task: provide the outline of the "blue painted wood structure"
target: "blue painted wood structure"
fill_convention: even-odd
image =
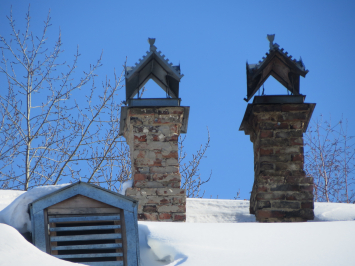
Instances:
[[[79,182],[67,186],[52,193],[38,199],[29,205],[32,225],[32,236],[34,245],[43,251],[53,255],[59,258],[90,265],[112,265],[139,266],[139,248],[137,214],[138,201],[117,193],[104,189],[98,186],[83,182]],[[90,202],[101,204],[110,208],[81,208],[76,208],[74,199],[79,196],[86,199]],[[54,206],[58,206],[60,203],[62,207],[61,212],[56,213],[50,210]],[[95,261],[95,258],[101,258],[103,261]],[[70,204],[67,210],[64,204]],[[77,213],[71,211],[78,209]],[[111,261],[107,261],[108,257]],[[84,262],[87,258],[88,262]]]

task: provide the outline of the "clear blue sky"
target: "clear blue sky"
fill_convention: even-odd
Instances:
[[[52,25],[49,34],[49,43],[53,43],[61,29],[65,52],[61,57],[70,63],[78,44],[81,55],[80,67],[85,67],[95,62],[103,50],[103,66],[99,72],[99,78],[103,80],[107,74],[111,78],[114,68],[120,72],[127,56],[128,65],[134,65],[145,53],[149,48],[147,37],[156,37],[155,45],[175,64],[181,64],[181,71],[185,76],[181,79],[180,90],[183,105],[191,107],[186,146],[188,152],[194,152],[207,137],[207,125],[211,135],[211,145],[201,166],[202,177],[206,177],[213,170],[212,180],[204,186],[206,191],[205,197],[232,199],[240,188],[242,199],[249,199],[253,181],[253,161],[252,144],[247,136],[238,130],[244,114],[247,104],[243,99],[246,95],[246,79],[245,62],[256,63],[265,55],[269,48],[266,34],[276,34],[275,41],[297,60],[301,56],[305,65],[309,72],[305,78],[301,78],[301,93],[307,95],[306,102],[317,103],[313,118],[322,114],[326,117],[332,116],[333,121],[340,120],[342,113],[349,123],[349,134],[355,135],[354,99],[355,95],[354,83],[355,41],[355,1],[180,1],[74,1],[60,0],[32,1],[18,0],[14,1],[2,0],[0,4],[0,35],[7,36],[9,28],[6,17],[10,12],[11,4],[17,25],[24,28],[25,22],[24,18],[30,2],[33,30],[39,35],[49,9],[51,9]],[[265,94],[285,94],[285,89],[271,78],[265,83]],[[1,85],[0,93],[6,88]]]

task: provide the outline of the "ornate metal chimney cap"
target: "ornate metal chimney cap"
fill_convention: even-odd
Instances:
[[[183,76],[180,71],[180,65],[174,65],[167,59],[165,59],[165,55],[162,55],[161,51],[157,51],[157,47],[154,45],[156,38],[148,38],[148,42],[150,46],[150,50],[146,52],[142,59],[139,59],[139,62],[135,64],[135,66],[125,66],[126,92],[126,101],[133,98],[146,83],[149,79],[153,79],[170,97],[175,98],[179,98],[179,84],[180,80]]]
[[[243,100],[249,101],[270,75],[271,75],[289,90],[293,95],[299,95],[299,76],[305,77],[309,71],[305,69],[305,65],[300,57],[300,60],[292,59],[292,56],[288,55],[288,52],[284,52],[283,48],[280,49],[278,44],[274,42],[275,34],[268,34],[267,38],[269,42],[269,52],[256,64],[250,64],[246,63],[247,81],[247,97]]]

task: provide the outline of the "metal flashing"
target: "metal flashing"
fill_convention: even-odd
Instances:
[[[259,103],[257,104],[264,103],[268,103],[272,104],[279,103],[304,103],[305,97],[307,96],[303,95],[268,95],[266,96],[255,96],[253,100],[253,102],[254,104]]]

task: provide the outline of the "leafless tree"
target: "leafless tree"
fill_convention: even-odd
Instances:
[[[209,182],[212,175],[212,171],[207,179],[203,180],[201,179],[201,175],[199,172],[199,168],[201,161],[205,156],[205,154],[209,146],[210,140],[210,134],[207,128],[208,136],[207,142],[203,146],[202,144],[195,154],[192,154],[192,158],[187,162],[187,154],[184,150],[184,142],[186,138],[186,135],[183,137],[180,136],[179,143],[179,158],[180,172],[182,179],[182,184],[181,188],[186,189],[186,194],[188,198],[203,198],[205,191],[201,192],[201,186],[206,183]]]
[[[59,57],[62,52],[61,33],[53,47],[50,51],[47,44],[47,32],[51,25],[49,12],[43,27],[43,31],[39,37],[32,33],[30,25],[31,20],[29,10],[26,16],[26,26],[23,32],[17,29],[12,13],[8,18],[12,33],[8,39],[0,35],[0,45],[2,56],[0,64],[0,75],[2,87],[0,97],[0,188],[21,189],[27,190],[37,185],[57,184],[61,181],[76,181],[80,179],[106,186],[111,189],[118,188],[118,184],[130,177],[129,151],[118,135],[119,131],[119,113],[121,102],[115,99],[118,91],[122,88],[122,76],[114,76],[113,82],[107,79],[97,88],[95,82],[95,72],[101,65],[101,57],[79,78],[75,72],[80,55],[78,51],[74,56],[73,62],[70,66],[65,62],[61,62]]]
[[[306,148],[305,159],[305,167],[306,173],[314,178],[314,187],[315,201],[338,202],[355,203],[355,195],[354,191],[355,181],[355,140],[353,136],[349,136],[347,130],[347,122],[342,119],[334,125],[330,121],[324,121],[322,116],[313,122],[305,136],[305,144]]]

